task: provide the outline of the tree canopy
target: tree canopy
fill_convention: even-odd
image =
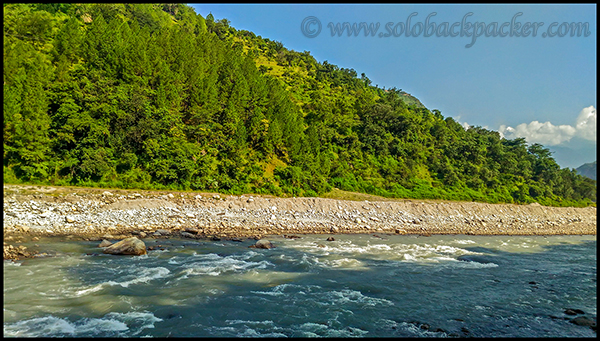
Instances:
[[[475,126],[466,130],[451,118],[425,108],[419,100],[398,88],[384,89],[374,86],[366,75],[313,58],[308,51],[299,52],[286,49],[284,44],[232,27],[227,19],[204,18],[185,4],[4,4],[4,181],[105,187],[208,190],[229,193],[268,193],[277,195],[316,196],[336,188],[390,197],[438,199],[573,206],[596,205],[596,181],[580,175],[573,169],[560,168],[547,148],[521,139],[507,140],[494,131]]]

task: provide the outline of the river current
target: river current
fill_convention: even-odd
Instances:
[[[97,242],[78,242],[48,238],[35,242],[54,256],[4,263],[4,337],[472,337],[596,337],[592,328],[571,324],[565,309],[579,309],[589,317],[596,318],[596,236],[483,236],[449,235],[427,237],[412,235],[357,235],[334,235],[335,241],[326,241],[327,235],[303,235],[297,239],[270,237],[275,249],[252,249],[253,239],[241,242],[180,239],[144,239],[145,245],[156,247],[143,256],[119,256],[102,254]]]

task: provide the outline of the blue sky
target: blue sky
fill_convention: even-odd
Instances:
[[[397,87],[419,98],[428,109],[436,109],[465,125],[475,125],[498,131],[508,138],[525,137],[528,141],[541,143],[553,151],[555,158],[562,167],[574,167],[596,160],[596,4],[562,5],[466,5],[317,4],[190,4],[202,17],[212,13],[216,20],[227,18],[233,28],[249,30],[265,38],[282,42],[286,48],[298,51],[309,51],[320,62],[324,61],[365,74],[380,87]],[[481,35],[473,42],[471,36],[425,36],[417,31],[429,15],[429,24],[435,24],[437,29],[446,21],[448,26],[460,22],[484,23],[489,30],[511,21],[521,25],[519,33],[527,22],[538,26],[535,38],[531,28],[529,37],[510,36],[510,25],[501,29],[506,37]],[[380,23],[378,33],[373,36],[332,35],[330,24],[343,23]],[[316,37],[308,38],[301,32],[301,23],[308,16],[315,16],[321,22],[321,31]],[[560,36],[572,22],[589,24],[589,36]],[[417,36],[393,35],[410,19],[411,31]],[[542,37],[550,27],[554,37]],[[453,32],[460,33],[460,25]]]

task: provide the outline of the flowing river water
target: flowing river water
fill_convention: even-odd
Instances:
[[[252,249],[253,239],[241,242],[180,239],[144,239],[145,245],[157,247],[143,256],[119,256],[103,254],[96,241],[71,241],[49,238],[35,242],[54,256],[4,263],[4,337],[361,337],[596,337],[592,328],[570,323],[571,316],[565,314],[566,309],[580,309],[587,317],[596,318],[596,236],[545,236],[389,235],[334,235],[335,241],[326,241],[327,235],[303,235],[297,239],[270,237],[275,249]]]

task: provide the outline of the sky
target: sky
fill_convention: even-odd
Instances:
[[[446,117],[452,117],[464,126],[479,126],[496,131],[506,138],[525,137],[529,143],[540,143],[552,151],[554,157],[561,167],[573,168],[596,160],[596,38],[596,4],[531,5],[467,4],[454,5],[436,4],[188,4],[204,17],[211,13],[216,20],[227,18],[233,28],[250,31],[265,38],[282,42],[286,48],[300,52],[308,51],[320,62],[327,61],[340,67],[354,69],[358,75],[364,72],[374,85],[387,88],[396,87],[416,97],[430,110],[437,109]],[[365,36],[364,29],[356,35],[338,34],[332,30],[346,22],[351,25],[370,24],[373,30]]]

